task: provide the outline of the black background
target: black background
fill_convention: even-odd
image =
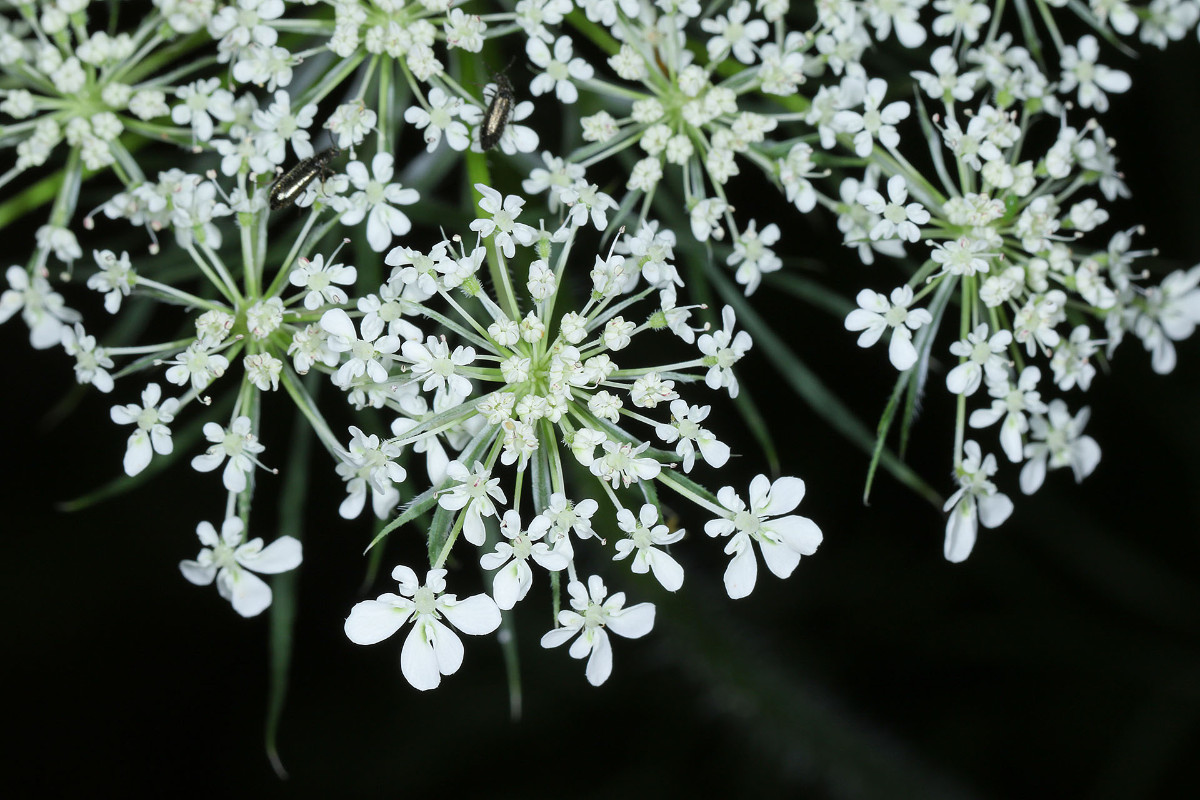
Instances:
[[[1200,732],[1200,546],[1196,497],[1200,344],[1183,342],[1175,374],[1154,376],[1138,341],[1129,339],[1087,397],[1103,460],[1082,486],[1056,471],[1033,498],[1020,497],[1011,471],[1002,480],[1017,509],[1001,529],[983,532],[969,561],[953,566],[941,558],[944,517],[884,477],[867,508],[859,501],[866,459],[779,390],[757,351],[742,372],[742,382],[779,424],[772,431],[789,472],[806,478],[809,493],[799,510],[821,523],[826,542],[784,583],[764,572],[751,598],[729,602],[719,580],[725,557],[696,537],[704,520],[683,518],[696,541],[679,551],[690,571],[680,596],[667,597],[617,567],[609,584],[660,603],[654,634],[635,643],[616,639],[614,676],[599,690],[586,684],[581,663],[535,644],[550,622],[544,596],[534,595],[519,609],[524,705],[521,721],[511,721],[500,652],[492,639],[468,641],[464,669],[430,694],[413,691],[398,674],[400,638],[366,649],[347,642],[340,625],[353,602],[392,588],[386,577],[361,594],[366,530],[336,518],[341,484],[323,471],[306,510],[305,556],[291,690],[279,740],[288,781],[273,774],[261,744],[267,692],[267,619],[241,620],[215,592],[185,583],[176,563],[196,553],[195,523],[217,519],[224,498],[215,480],[199,480],[183,463],[128,495],[70,515],[55,506],[118,475],[126,433],[108,421],[109,404],[134,400],[128,381],[109,399],[90,394],[67,418],[52,423],[48,409],[72,387],[69,362],[60,352],[32,353],[19,319],[0,327],[8,378],[2,394],[7,475],[0,484],[4,526],[0,589],[6,620],[6,786],[26,795],[154,787],[175,796],[277,794],[452,795],[684,796],[700,788],[712,794],[854,797],[1020,796],[1171,797],[1195,783]],[[1110,230],[1143,222],[1167,269],[1199,260],[1196,41],[1192,35],[1165,53],[1146,52],[1137,63],[1110,54],[1106,62],[1134,73],[1134,90],[1117,98],[1107,121],[1135,198],[1115,207]],[[872,421],[889,391],[882,348],[862,353],[836,321],[814,312],[798,320],[793,345]],[[950,418],[932,409],[918,429],[914,462],[936,488],[949,490]],[[884,289],[899,281],[881,265],[865,271],[842,253],[831,283]],[[799,317],[784,295],[760,290],[755,307],[784,321]],[[761,460],[745,446],[742,486]],[[23,253],[26,233],[8,231],[8,247]],[[721,425],[732,440],[737,420],[730,413]],[[255,517],[270,530],[270,504]]]

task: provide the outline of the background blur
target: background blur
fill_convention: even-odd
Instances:
[[[4,748],[6,785],[24,796],[167,785],[171,796],[307,794],[529,796],[552,791],[579,797],[682,796],[701,786],[711,795],[837,797],[1176,797],[1200,777],[1200,467],[1200,341],[1182,343],[1177,372],[1156,377],[1136,339],[1119,349],[1113,375],[1099,375],[1087,397],[1103,460],[1083,486],[1057,471],[1034,498],[1020,497],[1014,469],[1002,474],[1017,511],[998,531],[983,530],[970,560],[955,566],[942,560],[943,516],[881,474],[869,508],[860,502],[866,459],[780,390],[755,351],[740,375],[767,413],[787,472],[805,478],[809,492],[799,510],[822,525],[826,542],[784,583],[763,571],[753,596],[737,603],[723,596],[720,546],[685,548],[685,591],[673,598],[617,569],[609,585],[660,605],[655,631],[642,641],[615,640],[615,673],[600,690],[586,684],[582,663],[536,645],[551,623],[544,580],[519,610],[524,704],[521,720],[511,720],[500,652],[491,638],[468,641],[465,667],[433,693],[417,693],[399,676],[400,637],[367,649],[349,643],[340,625],[354,602],[394,588],[386,575],[362,592],[366,528],[336,518],[342,489],[331,468],[321,469],[309,503],[291,689],[279,740],[290,781],[280,784],[262,751],[267,693],[267,616],[243,621],[215,592],[185,583],[176,564],[198,552],[194,525],[222,508],[216,480],[198,481],[184,461],[130,494],[70,515],[55,507],[119,475],[126,433],[108,420],[109,405],[134,400],[126,383],[112,398],[90,393],[63,419],[53,407],[73,387],[69,361],[61,352],[33,353],[19,319],[0,327],[9,376],[0,397],[4,415],[0,595],[6,619],[7,723],[17,742]],[[1193,36],[1164,53],[1146,52],[1137,64],[1106,49],[1106,63],[1134,74],[1133,93],[1115,97],[1107,122],[1135,199],[1116,205],[1107,232],[1143,222],[1165,272],[1200,261],[1197,41]],[[861,352],[837,319],[796,306],[766,285],[753,299],[761,313],[796,323],[792,344],[874,427],[893,374],[880,348]],[[937,391],[943,373],[933,376],[930,402],[910,460],[934,487],[948,494],[953,417]],[[894,286],[900,274],[883,264],[865,270],[847,250],[794,253],[826,260],[820,279],[846,291]],[[827,237],[782,206],[758,216],[783,225],[798,248]],[[272,478],[259,473],[261,531],[273,531]],[[729,480],[743,489],[761,460],[746,440],[743,474]],[[712,427],[732,442],[739,422],[729,406]],[[23,231],[7,242],[12,264],[23,260],[29,238]],[[701,538],[702,518],[680,522]]]

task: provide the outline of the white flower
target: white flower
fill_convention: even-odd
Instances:
[[[644,442],[636,447],[629,443],[620,443],[606,438],[602,443],[604,454],[590,462],[589,466],[591,473],[615,486],[619,483],[628,488],[634,481],[646,481],[657,477],[662,468],[661,464],[652,457],[640,455],[649,447],[649,442]]]
[[[938,100],[948,97],[963,102],[970,100],[974,93],[974,87],[981,77],[978,73],[970,71],[958,74],[959,64],[952,47],[945,45],[935,49],[931,54],[930,63],[936,74],[922,71],[915,71],[911,74],[917,79],[923,91],[932,98]],[[951,0],[955,2],[967,2],[970,0]]]
[[[554,549],[562,551],[569,559],[573,557],[573,548],[569,537],[572,532],[580,539],[592,538],[596,535],[591,525],[591,519],[600,507],[596,500],[589,498],[576,503],[569,501],[564,494],[557,492],[551,495],[550,502],[540,514],[550,522],[548,537]]]
[[[610,676],[612,669],[612,651],[608,631],[626,638],[639,638],[650,632],[654,625],[655,609],[652,603],[641,603],[624,609],[625,595],[620,592],[605,600],[607,590],[600,576],[591,575],[586,589],[580,581],[572,581],[568,586],[573,611],[566,609],[559,612],[557,623],[562,626],[545,633],[540,642],[545,649],[560,646],[579,634],[569,649],[569,656],[578,659],[588,658],[585,674],[589,683],[598,687]]]
[[[412,362],[412,374],[415,380],[423,380],[422,391],[436,391],[439,395],[445,393],[459,401],[471,396],[472,388],[470,381],[459,373],[460,368],[473,364],[476,354],[472,347],[456,346],[452,353],[444,338],[429,336],[424,344],[417,341],[404,341],[401,348],[403,356]]]
[[[934,19],[931,28],[933,34],[940,37],[961,36],[968,42],[974,42],[978,39],[981,26],[990,19],[991,11],[986,4],[972,0],[934,0],[933,7],[942,14]],[[943,49],[950,50],[949,46]]]
[[[258,442],[253,432],[250,417],[238,415],[227,430],[215,422],[207,422],[202,429],[206,439],[213,443],[203,454],[192,459],[191,466],[199,472],[211,472],[229,457],[223,472],[223,484],[229,492],[242,492],[247,486],[246,474],[258,463],[255,456],[264,450],[265,446]]]
[[[272,592],[269,586],[255,574],[277,574],[297,568],[302,560],[302,544],[296,538],[284,535],[265,548],[261,537],[243,542],[244,523],[237,516],[224,519],[219,537],[212,524],[206,521],[199,523],[196,532],[203,547],[195,560],[182,560],[179,565],[184,578],[196,585],[209,585],[215,580],[220,597],[230,601],[235,611],[243,617],[253,617],[265,610],[272,603]]]
[[[554,45],[553,55],[545,42],[538,38],[527,39],[526,50],[530,61],[542,70],[530,84],[530,92],[535,96],[543,95],[553,90],[558,100],[564,104],[572,104],[578,99],[578,91],[572,80],[585,81],[592,78],[594,71],[592,66],[581,57],[572,58],[573,50],[571,39],[566,36],[560,36]]]
[[[477,15],[465,13],[461,8],[452,8],[443,26],[447,44],[451,47],[476,53],[481,52],[486,31],[486,23]]]
[[[394,206],[415,204],[419,199],[419,193],[414,189],[405,189],[398,183],[391,183],[393,172],[393,156],[389,153],[378,153],[373,157],[371,174],[362,162],[352,161],[346,166],[346,174],[357,191],[348,198],[339,200],[340,221],[347,225],[357,225],[366,215],[367,221],[367,240],[374,251],[381,252],[388,249],[393,236],[401,236],[409,232],[411,225],[408,216]]]
[[[345,150],[362,142],[367,134],[376,127],[377,113],[360,102],[352,102],[338,106],[325,125],[330,132],[337,135],[336,147]]]
[[[976,540],[978,523],[990,528],[996,528],[1009,517],[1013,509],[1012,501],[1004,494],[999,492],[996,487],[989,479],[997,470],[996,458],[992,453],[983,458],[978,442],[969,439],[963,446],[964,458],[957,471],[957,477],[960,487],[945,503],[944,510],[950,512],[945,534],[944,555],[947,560],[956,563],[962,562],[970,555]]]
[[[988,392],[994,398],[989,409],[975,409],[968,420],[972,428],[985,428],[1003,418],[1000,435],[1000,443],[1009,460],[1015,463],[1022,459],[1023,445],[1022,437],[1030,428],[1026,413],[1039,414],[1045,413],[1046,405],[1040,400],[1040,394],[1036,389],[1041,373],[1037,366],[1027,366],[1023,370],[1016,384],[1012,384],[1007,374],[1001,378],[988,378]]]
[[[323,314],[320,323],[321,328],[330,334],[327,346],[335,353],[349,352],[350,356],[333,377],[335,384],[342,388],[349,388],[354,380],[365,375],[373,383],[384,383],[389,375],[382,361],[400,349],[401,343],[399,337],[382,334],[385,326],[380,318],[362,320],[362,338],[360,339],[348,314],[343,309],[331,309]]]
[[[221,354],[212,352],[200,341],[194,341],[173,360],[164,362],[164,365],[170,365],[165,374],[166,379],[173,384],[182,386],[190,382],[195,392],[200,392],[215,379],[223,375],[228,366],[228,359]]]
[[[0,295],[0,323],[7,321],[19,310],[30,331],[30,345],[36,349],[46,349],[59,344],[67,324],[79,321],[81,317],[77,312],[66,307],[62,296],[54,291],[47,280],[39,275],[30,277],[24,268],[15,265],[9,267],[5,274],[10,287]]]
[[[114,387],[113,377],[106,371],[114,366],[106,348],[98,347],[95,337],[87,334],[81,324],[75,323],[74,328],[63,328],[62,345],[67,354],[76,358],[74,369],[77,382],[81,384],[91,384],[104,393],[111,392]]]
[[[775,223],[768,224],[760,233],[756,229],[756,220],[751,220],[745,230],[735,238],[733,251],[727,258],[727,265],[737,268],[735,277],[738,283],[745,286],[745,293],[748,297],[756,290],[761,280],[762,274],[777,271],[782,268],[782,260],[769,248],[780,240],[780,230]]]
[[[684,575],[683,567],[666,552],[657,548],[672,544],[682,539],[686,532],[682,528],[672,532],[666,525],[656,524],[659,520],[658,510],[654,505],[647,503],[642,506],[637,519],[629,509],[621,508],[617,513],[617,526],[629,536],[615,543],[617,553],[612,560],[621,560],[636,552],[630,567],[634,573],[644,574],[649,570],[667,591],[676,591],[682,586]]]
[[[733,331],[737,316],[731,306],[725,306],[722,311],[723,328],[711,334],[705,333],[698,338],[697,347],[704,356],[704,364],[709,367],[705,377],[705,383],[711,389],[727,388],[731,398],[736,398],[738,394],[738,383],[732,368],[752,346],[752,339],[746,331],[739,331],[735,336]]]
[[[284,13],[284,3],[280,0],[237,0],[236,4],[232,4],[221,9],[208,20],[209,35],[218,40],[219,62],[228,62],[232,55],[238,55],[249,45],[273,46],[277,40],[277,31],[263,22],[278,19]]]
[[[866,348],[878,341],[884,332],[890,328],[889,358],[894,367],[901,371],[909,369],[916,363],[918,355],[912,341],[912,332],[932,322],[932,316],[927,309],[908,309],[915,297],[911,287],[904,285],[892,290],[890,303],[886,295],[867,289],[860,290],[856,298],[860,308],[850,311],[844,323],[847,330],[862,331],[857,341],[858,346]]]
[[[496,630],[501,622],[501,614],[493,599],[481,593],[459,601],[455,594],[444,594],[446,569],[435,569],[428,571],[424,587],[419,584],[416,572],[401,564],[392,571],[392,578],[398,582],[400,594],[386,593],[373,600],[362,601],[354,606],[345,622],[344,631],[352,642],[362,645],[376,644],[392,635],[412,619],[413,627],[406,638],[401,653],[401,671],[413,687],[424,692],[440,685],[441,676],[454,674],[462,664],[464,648],[454,630],[442,622],[443,618],[461,632],[471,635],[483,635]]]
[[[450,96],[439,87],[432,87],[428,95],[429,110],[417,105],[411,106],[405,110],[404,117],[405,121],[424,131],[427,152],[434,152],[444,135],[451,148],[460,152],[468,149],[471,143],[470,132],[467,126],[477,124],[481,113],[477,107],[465,104],[461,98]]]
[[[730,598],[737,599],[748,596],[756,585],[757,563],[751,542],[758,542],[764,561],[771,572],[781,578],[789,578],[803,556],[813,554],[823,539],[819,527],[809,519],[798,515],[779,516],[795,509],[805,495],[805,481],[792,477],[781,477],[773,483],[761,473],[752,480],[749,489],[749,506],[742,500],[731,486],[727,486],[718,491],[717,499],[730,513],[705,523],[705,533],[711,537],[733,535],[723,551],[733,557],[724,574],[724,582]]]
[[[1127,73],[1096,64],[1099,53],[1099,46],[1095,36],[1085,35],[1080,38],[1077,47],[1069,45],[1063,48],[1061,58],[1062,76],[1059,88],[1065,94],[1078,87],[1078,101],[1082,108],[1094,108],[1099,114],[1108,110],[1108,99],[1105,92],[1120,93],[1126,92],[1131,86],[1131,78]]]
[[[1065,402],[1058,398],[1050,402],[1046,416],[1038,415],[1033,417],[1030,424],[1030,442],[1025,445],[1025,454],[1028,459],[1020,474],[1020,487],[1025,494],[1032,494],[1042,485],[1048,465],[1051,470],[1070,465],[1077,483],[1091,474],[1099,463],[1101,453],[1098,443],[1090,436],[1082,434],[1090,415],[1090,408],[1084,407],[1072,418]]]
[[[558,193],[558,199],[569,207],[568,220],[574,226],[584,226],[590,220],[597,230],[604,231],[608,224],[607,211],[618,208],[617,202],[609,195],[600,191],[598,186],[580,178],[571,185]]]
[[[984,256],[995,256],[996,254],[982,253],[987,247],[987,241],[980,239],[972,239],[964,236],[958,239],[940,243],[931,251],[931,257],[934,262],[942,265],[942,269],[929,278],[931,279],[943,274],[949,274],[959,276],[989,272],[989,262]]]
[[[1166,374],[1172,371],[1176,363],[1176,352],[1173,343],[1190,337],[1200,321],[1200,264],[1186,271],[1178,270],[1168,275],[1158,287],[1149,287],[1146,292],[1145,308],[1134,321],[1132,328],[1152,357],[1151,366],[1158,374]]]
[[[137,276],[132,268],[127,252],[122,252],[119,258],[110,250],[93,250],[93,256],[101,271],[90,276],[87,281],[87,288],[105,293],[104,302],[105,308],[111,315],[118,312],[123,298],[129,296],[137,281]]]
[[[931,215],[921,204],[916,202],[905,204],[908,195],[906,182],[902,176],[897,175],[889,178],[887,186],[890,202],[886,201],[879,192],[871,188],[865,188],[859,191],[856,199],[868,212],[881,216],[867,234],[871,240],[888,239],[895,237],[912,242],[920,240],[920,231],[918,226],[929,222]]]
[[[496,515],[497,511],[492,499],[502,503],[506,502],[505,492],[500,486],[500,479],[491,477],[490,471],[479,462],[475,462],[473,471],[469,471],[461,462],[454,460],[446,466],[446,478],[457,483],[438,495],[438,505],[450,511],[464,510],[465,518],[462,530],[467,541],[476,546],[483,546],[486,534],[483,518]]]
[[[191,125],[193,134],[198,141],[207,142],[212,136],[214,128],[213,118],[223,122],[234,120],[233,95],[229,91],[220,88],[220,79],[212,78],[197,81],[177,89],[175,93],[176,97],[183,101],[172,109],[171,118],[176,125]]]
[[[289,281],[292,285],[308,289],[303,302],[307,310],[315,310],[324,304],[342,305],[348,302],[347,293],[333,284],[352,286],[358,277],[355,267],[338,264],[324,265],[324,254],[318,254],[311,260],[302,257],[289,275]]]
[[[712,433],[699,425],[709,416],[711,406],[690,406],[680,398],[671,401],[671,423],[656,425],[656,434],[667,444],[678,441],[675,452],[682,458],[682,465],[685,473],[690,473],[694,465],[696,448],[698,447],[705,463],[717,468],[724,466],[730,455],[730,449],[728,445],[717,440]]]
[[[338,454],[340,459],[335,471],[346,483],[347,496],[339,507],[339,515],[345,519],[356,519],[364,509],[367,490],[371,491],[373,513],[380,519],[384,519],[397,506],[400,496],[396,486],[407,478],[406,469],[395,461],[401,456],[401,448],[396,444],[380,440],[378,436],[373,434],[369,436],[355,426],[350,426],[351,441],[347,450]]]
[[[857,155],[864,158],[870,155],[876,139],[887,148],[895,149],[901,140],[895,125],[909,116],[910,110],[909,104],[904,101],[896,101],[883,106],[883,101],[887,91],[887,82],[881,78],[871,78],[863,88],[860,81],[853,81],[847,84],[848,98],[860,94],[864,108],[862,114],[849,110],[837,111],[833,121],[834,126],[843,132],[854,134],[854,147]]]
[[[308,128],[312,127],[318,107],[315,103],[306,104],[297,112],[292,111],[290,94],[281,88],[274,93],[274,101],[264,110],[254,110],[252,117],[259,131],[254,138],[255,147],[274,164],[282,164],[286,159],[286,144],[290,141],[297,159],[310,158],[314,153]]]
[[[517,195],[503,196],[493,188],[477,183],[474,188],[483,196],[478,204],[483,211],[491,215],[491,218],[477,218],[470,225],[470,229],[485,238],[493,236],[497,248],[501,250],[506,258],[515,257],[515,244],[528,245],[532,244],[536,236],[536,230],[527,224],[515,222],[525,203],[525,199]]]
[[[991,378],[1000,379],[1007,376],[1009,363],[1004,354],[1014,338],[1009,330],[999,330],[989,338],[987,323],[981,323],[965,339],[952,343],[949,348],[952,354],[966,359],[947,374],[946,381],[947,388],[953,393],[968,396],[972,395],[980,386],[985,373]]]
[[[139,474],[149,463],[154,452],[164,456],[172,452],[173,444],[169,427],[180,404],[177,398],[168,398],[157,408],[161,395],[161,388],[155,383],[149,383],[142,393],[142,406],[132,404],[113,406],[110,410],[111,419],[118,424],[137,424],[137,429],[129,437],[123,463],[126,474],[132,476]]]
[[[770,28],[764,20],[747,20],[751,11],[750,3],[745,0],[738,0],[729,9],[726,15],[700,21],[701,30],[714,35],[706,43],[710,61],[716,61],[731,52],[738,61],[748,65],[753,63],[755,56],[755,44],[770,35]]]
[[[493,578],[493,597],[500,610],[511,610],[516,602],[524,598],[532,586],[533,574],[527,562],[531,558],[543,568],[550,571],[561,571],[569,565],[570,559],[563,550],[551,549],[551,543],[542,541],[551,526],[550,520],[542,515],[535,516],[526,530],[522,530],[519,512],[511,509],[505,512],[499,527],[501,535],[510,541],[497,541],[494,552],[486,554],[480,559],[481,568],[488,570],[498,570]]]

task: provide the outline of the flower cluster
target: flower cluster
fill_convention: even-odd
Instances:
[[[697,523],[728,555],[723,582],[731,599],[749,595],[762,565],[783,579],[822,543],[822,529],[796,511],[807,489],[800,477],[755,475],[742,493],[728,476],[733,454],[754,455],[738,425],[712,405],[739,397],[738,370],[752,348],[750,298],[785,269],[793,215],[826,213],[858,260],[912,265],[901,284],[861,289],[843,323],[864,349],[884,340],[898,380],[879,434],[910,423],[935,374],[955,403],[953,493],[946,499],[945,558],[965,560],[981,526],[996,527],[1014,512],[999,466],[1021,464],[1015,484],[1031,494],[1059,467],[1081,480],[1097,468],[1101,447],[1085,431],[1091,408],[1076,400],[1127,335],[1142,341],[1158,373],[1175,367],[1175,346],[1200,324],[1200,266],[1154,281],[1133,241],[1143,229],[1114,223],[1128,191],[1101,118],[1133,84],[1099,45],[1118,36],[1161,48],[1196,29],[1200,1],[1036,3],[1051,48],[1043,48],[1026,5],[948,0],[835,0],[802,6],[781,0],[521,0],[502,9],[436,0],[155,0],[141,19],[100,15],[87,0],[12,3],[0,20],[0,147],[15,153],[0,185],[19,195],[0,205],[3,224],[44,203],[26,264],[7,267],[0,320],[22,319],[34,349],[64,348],[78,381],[119,399],[109,416],[130,431],[122,466],[129,477],[176,456],[175,422],[194,419],[206,442],[187,456],[225,498],[221,526],[200,522],[201,555],[179,565],[187,581],[210,584],[244,617],[262,613],[275,597],[260,577],[298,567],[302,544],[285,531],[269,545],[248,533],[257,478],[289,462],[279,442],[262,441],[263,417],[287,402],[310,426],[346,487],[337,510],[348,521],[370,510],[384,525],[373,545],[419,550],[429,563],[395,566],[399,590],[353,606],[344,629],[354,643],[376,644],[411,622],[401,653],[401,673],[416,689],[432,689],[464,662],[461,634],[489,634],[533,592],[548,591],[556,625],[540,639],[547,649],[568,643],[594,686],[612,674],[612,635],[638,639],[654,627],[652,602],[626,603],[626,591],[681,591]],[[460,599],[446,590],[459,563],[482,567],[488,591]],[[897,48],[930,68],[891,75],[872,67],[870,52]],[[184,331],[167,340],[149,333],[144,310],[169,306]],[[1066,42],[1056,14],[1075,13],[1096,31]],[[720,309],[688,302],[720,293],[728,271],[737,285]],[[104,246],[132,226],[148,253]],[[71,271],[89,244],[94,266],[81,289]],[[504,54],[521,63],[486,77]],[[350,416],[344,435],[327,420]]]

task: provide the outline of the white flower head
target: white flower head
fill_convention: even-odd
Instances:
[[[889,178],[887,185],[888,195],[887,200],[875,189],[865,188],[860,191],[856,199],[867,211],[880,217],[868,234],[871,240],[897,238],[914,243],[920,239],[920,226],[930,222],[931,214],[918,202],[906,203],[908,192],[906,182],[903,176],[896,175]]]
[[[607,590],[600,575],[591,575],[586,586],[578,581],[573,581],[567,586],[572,608],[559,611],[557,623],[561,626],[546,633],[541,640],[542,647],[549,648],[560,646],[578,635],[569,650],[569,656],[578,659],[588,658],[585,672],[588,682],[595,687],[603,684],[612,672],[612,650],[608,631],[626,638],[639,638],[650,632],[654,625],[655,607],[649,603],[640,603],[624,609],[625,596],[621,591],[606,599]]]
[[[686,532],[682,529],[671,531],[666,524],[659,524],[659,511],[654,505],[648,503],[643,505],[637,517],[629,509],[621,508],[617,514],[618,527],[627,533],[627,537],[616,542],[614,560],[622,560],[634,553],[630,569],[635,573],[644,574],[650,571],[663,587],[669,591],[675,592],[682,586],[684,575],[683,567],[664,550],[658,549],[682,540]]]
[[[338,285],[353,286],[357,278],[357,270],[352,266],[336,263],[325,265],[323,254],[317,254],[312,259],[300,258],[288,277],[292,285],[307,289],[304,299],[304,307],[313,312],[325,304],[340,305],[348,303],[348,295]]]
[[[252,422],[248,416],[237,416],[227,430],[215,422],[208,422],[203,427],[204,438],[213,443],[204,454],[192,458],[191,466],[199,472],[211,472],[224,462],[223,484],[229,492],[241,492],[247,487],[247,474],[257,465],[262,466],[255,456],[266,449],[257,439],[252,430]]]
[[[284,535],[265,547],[261,538],[243,541],[244,525],[239,517],[229,517],[224,520],[219,537],[212,523],[205,521],[197,525],[197,534],[203,547],[195,560],[183,560],[179,565],[184,578],[196,585],[210,585],[215,579],[219,595],[230,602],[237,613],[244,617],[256,616],[270,606],[273,596],[270,588],[257,574],[276,574],[295,569],[302,562],[302,546],[300,540]]]
[[[977,442],[970,440],[963,445],[964,458],[957,471],[957,477],[960,487],[946,502],[943,509],[950,512],[945,532],[944,553],[946,559],[954,563],[962,562],[969,556],[975,543],[979,523],[989,528],[999,527],[1011,514],[1014,505],[1008,496],[1000,492],[990,479],[997,469],[996,457],[990,453],[984,458]]]
[[[947,388],[954,394],[970,396],[981,386],[984,375],[997,379],[1006,378],[1010,364],[1005,354],[1014,337],[1009,330],[1000,330],[989,336],[987,323],[981,323],[962,340],[952,343],[949,348],[951,353],[965,360],[947,373],[946,382]]]
[[[861,289],[856,299],[860,307],[850,312],[844,323],[847,330],[862,332],[857,341],[858,347],[869,347],[878,341],[886,330],[890,329],[889,358],[894,367],[901,371],[911,368],[917,362],[918,354],[912,342],[912,332],[932,322],[932,316],[927,309],[909,309],[915,298],[911,286],[903,285],[892,290],[890,302],[887,296],[869,289]]]
[[[478,207],[491,216],[474,220],[470,225],[470,229],[485,238],[494,236],[495,245],[502,251],[506,258],[514,258],[516,244],[527,246],[533,243],[536,237],[537,231],[527,224],[515,222],[525,203],[525,199],[517,195],[503,196],[496,190],[483,184],[475,184],[475,188],[482,196]]]
[[[723,328],[713,333],[705,333],[698,338],[697,345],[704,357],[704,362],[709,368],[705,378],[706,385],[711,389],[727,388],[731,398],[736,398],[738,394],[738,382],[732,368],[752,346],[752,339],[746,331],[740,331],[734,334],[736,316],[732,307],[726,305],[722,311]]]
[[[806,484],[800,478],[782,477],[773,483],[764,475],[758,475],[751,482],[749,489],[749,504],[743,501],[731,486],[722,487],[716,498],[729,513],[705,523],[705,533],[711,537],[732,536],[724,550],[733,557],[725,572],[724,581],[729,596],[735,600],[748,596],[756,585],[757,563],[751,543],[757,542],[768,569],[779,578],[790,577],[804,555],[813,555],[823,538],[819,527],[808,518],[788,513],[795,509],[804,497]]]
[[[123,463],[126,474],[132,476],[139,474],[149,463],[154,452],[164,456],[172,452],[174,446],[169,426],[180,405],[178,398],[170,398],[159,404],[162,389],[155,383],[149,383],[142,393],[142,405],[131,404],[113,406],[110,411],[111,420],[118,424],[136,424],[137,428],[129,437]]]
[[[367,218],[366,232],[368,243],[377,253],[388,249],[394,236],[404,236],[411,228],[410,219],[395,206],[411,205],[419,201],[419,194],[415,189],[403,188],[401,184],[391,182],[393,175],[393,156],[389,153],[378,153],[373,157],[370,173],[362,162],[352,161],[346,166],[346,173],[355,191],[349,198],[334,198],[341,215],[340,220],[345,225],[355,225]]]
[[[509,610],[528,593],[533,581],[533,573],[528,563],[531,559],[547,571],[561,571],[571,563],[567,553],[560,549],[552,549],[551,543],[543,541],[551,525],[550,519],[541,515],[535,516],[527,529],[522,529],[519,512],[509,509],[504,513],[500,526],[500,534],[509,541],[498,541],[495,550],[482,556],[479,563],[485,570],[498,570],[493,578],[493,597],[500,610]]]
[[[1096,63],[1099,56],[1099,43],[1093,35],[1082,36],[1076,46],[1063,47],[1061,59],[1062,75],[1059,90],[1065,94],[1077,88],[1080,107],[1093,108],[1100,114],[1108,110],[1108,99],[1105,92],[1122,93],[1129,89],[1132,83],[1129,74]]]
[[[473,472],[456,459],[446,466],[446,478],[456,483],[438,496],[438,505],[450,511],[464,510],[465,518],[462,532],[469,543],[482,547],[486,534],[483,518],[496,515],[497,511],[492,499],[502,503],[506,503],[506,496],[498,478],[492,478],[490,471],[479,462],[475,462]]]
[[[1028,459],[1021,472],[1020,485],[1024,494],[1032,494],[1042,485],[1047,469],[1055,469],[1067,466],[1071,468],[1077,484],[1092,473],[1100,461],[1101,453],[1098,442],[1082,432],[1090,416],[1090,408],[1085,407],[1072,417],[1064,400],[1055,399],[1050,402],[1045,415],[1035,415],[1030,422],[1030,441],[1025,446],[1025,454]]]
[[[465,650],[455,630],[471,635],[484,635],[497,629],[501,622],[501,613],[492,598],[481,594],[458,600],[455,594],[445,594],[445,569],[432,569],[427,574],[425,584],[421,585],[415,572],[407,566],[399,565],[390,574],[399,584],[399,594],[386,593],[373,600],[362,601],[353,607],[344,625],[345,634],[352,642],[362,645],[375,644],[391,636],[409,621],[414,622],[401,650],[401,671],[407,681],[418,690],[425,691],[438,687],[443,675],[451,675],[460,668]]]
[[[66,307],[62,295],[54,291],[48,281],[40,275],[30,276],[23,267],[9,266],[5,274],[10,287],[0,295],[0,323],[5,322],[19,311],[28,327],[30,343],[35,349],[45,349],[56,346],[61,342],[63,332],[68,324],[79,321],[81,317],[77,312]]]
[[[553,91],[561,104],[573,104],[578,98],[578,90],[572,81],[585,81],[592,78],[594,71],[592,66],[582,58],[573,56],[573,47],[571,39],[566,36],[560,36],[555,43],[552,52],[547,43],[537,38],[527,39],[526,50],[530,61],[543,71],[535,76],[530,86],[531,95],[538,96]]]
[[[690,406],[682,399],[671,400],[671,420],[669,424],[661,424],[656,427],[656,434],[667,444],[677,442],[676,454],[681,456],[684,473],[690,473],[694,465],[697,447],[705,463],[717,468],[724,466],[730,455],[730,449],[728,445],[720,441],[709,431],[699,425],[710,415],[711,407]]]

